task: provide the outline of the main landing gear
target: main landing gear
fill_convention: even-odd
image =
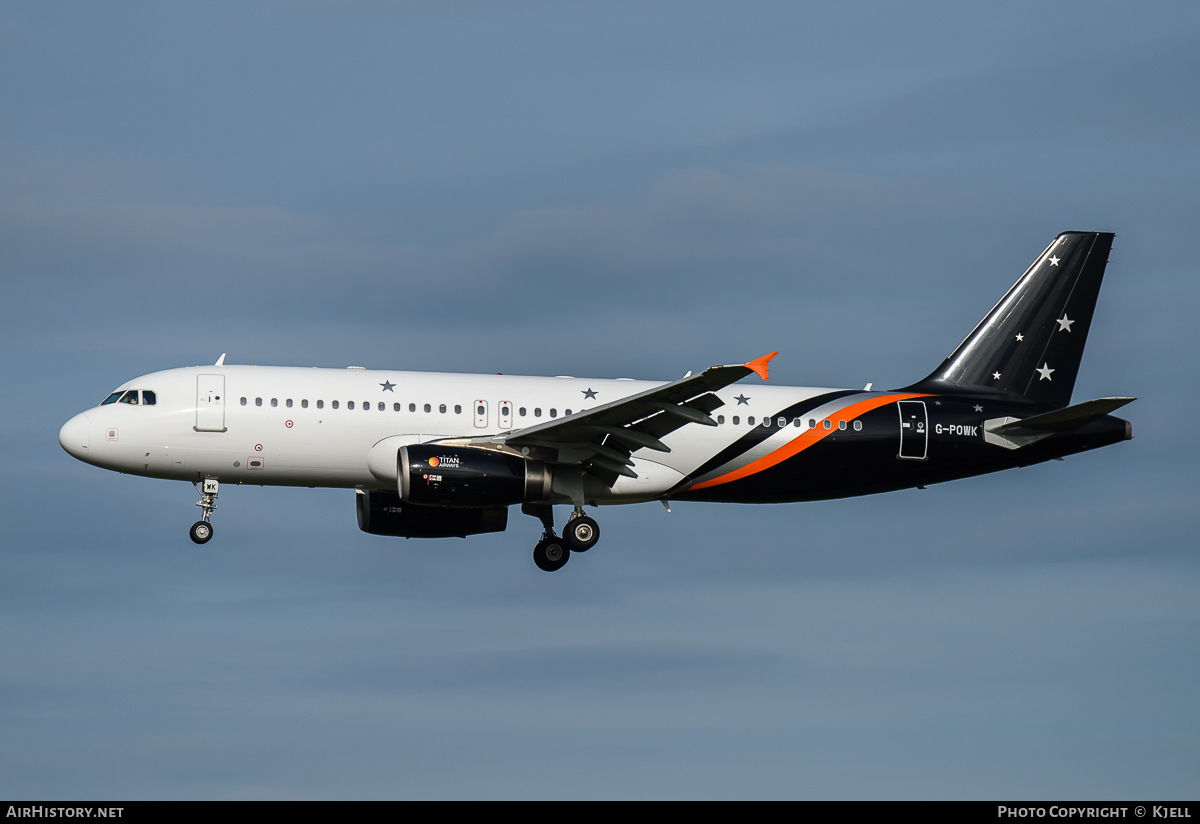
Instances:
[[[525,513],[539,518],[542,522],[544,529],[541,540],[535,546],[533,555],[535,564],[544,571],[553,572],[563,567],[570,558],[571,552],[586,552],[599,541],[599,526],[595,520],[583,514],[582,507],[576,506],[564,529],[561,539],[554,532],[552,508],[549,504],[524,504],[521,509]]]
[[[212,538],[213,528],[210,522],[211,513],[218,507],[215,502],[219,491],[219,482],[214,479],[207,479],[202,482],[192,482],[202,497],[195,505],[202,507],[202,519],[194,523],[189,530],[189,534],[192,541],[197,544],[204,544]]]

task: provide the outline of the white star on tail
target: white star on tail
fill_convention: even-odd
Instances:
[[[1016,341],[1021,342],[1023,341],[1023,334],[1019,333],[1015,336]]]
[[[1052,266],[1058,266],[1060,259],[1055,256],[1053,256],[1048,260]]]
[[[1043,367],[1034,369],[1039,373],[1039,380],[1052,380],[1051,373],[1057,370],[1048,367],[1048,363],[1044,363]]]
[[[1064,331],[1071,332],[1071,326],[1075,321],[1068,318],[1065,312],[1062,318],[1055,320],[1059,325],[1059,329],[1056,331]]]
[[[996,380],[1000,379],[1001,375],[1001,373],[997,371],[993,373],[993,379]]]

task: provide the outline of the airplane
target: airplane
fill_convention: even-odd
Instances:
[[[359,529],[374,535],[413,538],[461,537],[505,530],[510,505],[540,520],[543,530],[533,552],[537,567],[551,573],[597,543],[601,529],[583,507],[661,501],[764,503],[812,501],[900,490],[1049,461],[1132,438],[1132,423],[1109,414],[1136,398],[1106,397],[1071,405],[1071,398],[1114,234],[1067,231],[1058,235],[957,348],[927,378],[891,391],[734,384],[753,374],[766,381],[774,352],[742,364],[720,365],[668,382],[370,370],[226,365],[224,353],[214,365],[171,369],[136,377],[63,425],[58,440],[70,455],[89,464],[127,474],[192,482],[200,495],[201,519],[190,527],[191,540],[202,545],[214,536],[211,519],[222,483],[353,488]],[[554,530],[553,506],[573,507],[560,537]]]

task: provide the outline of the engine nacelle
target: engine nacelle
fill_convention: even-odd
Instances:
[[[355,498],[359,528],[369,534],[411,538],[465,537],[469,535],[504,531],[507,526],[507,507],[493,507],[469,509],[422,506],[402,501],[398,493],[388,490],[359,491]]]
[[[413,444],[399,448],[397,457],[400,498],[405,502],[429,506],[473,508],[503,506],[520,503],[546,501],[550,495],[551,473],[544,463],[497,451],[470,447],[429,444]]]

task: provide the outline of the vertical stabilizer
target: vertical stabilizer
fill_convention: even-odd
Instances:
[[[1069,405],[1114,235],[1094,232],[1066,232],[1059,235],[938,369],[910,389],[945,393],[959,391],[1011,393],[1042,404],[1061,406]]]

